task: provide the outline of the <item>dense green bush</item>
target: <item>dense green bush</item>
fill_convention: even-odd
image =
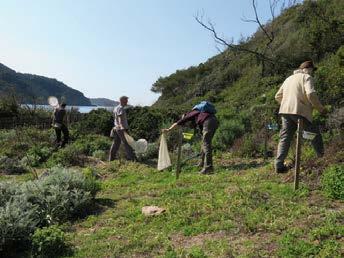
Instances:
[[[62,222],[75,217],[83,216],[92,202],[100,186],[93,173],[81,173],[75,170],[59,168],[54,168],[42,175],[39,179],[22,183],[11,183],[10,188],[8,183],[0,182],[0,229],[1,235],[0,250],[10,248],[15,244],[26,244],[29,240],[30,234],[34,232],[34,228]]]
[[[53,167],[58,165],[65,166],[73,166],[77,165],[82,166],[84,165],[84,156],[85,150],[84,146],[77,145],[71,144],[72,145],[67,145],[66,147],[61,149],[54,153],[52,155],[48,160],[46,164],[47,164],[48,167]]]
[[[237,119],[233,120],[222,120],[217,131],[214,137],[213,143],[215,148],[217,149],[224,150],[228,150],[229,148],[233,143],[235,139],[241,136],[245,133],[245,126],[241,121]]]
[[[31,203],[24,199],[19,195],[13,195],[5,202],[0,206],[0,257],[2,252],[6,252],[14,248],[18,248],[18,243],[20,243],[19,248],[25,248],[29,241],[30,235],[40,223],[39,211],[39,207]]]
[[[67,166],[75,166],[73,165],[84,166],[86,156],[92,156],[95,152],[100,151],[104,152],[110,150],[111,142],[109,138],[104,136],[98,135],[91,135],[83,135],[85,136],[80,135],[78,139],[74,142],[68,145],[64,148],[60,149],[56,152],[54,152],[48,160],[47,163],[48,166],[51,167],[58,165]]]
[[[68,249],[68,245],[66,242],[66,238],[64,233],[57,225],[53,225],[49,227],[40,228],[36,229],[32,237],[32,252],[35,257],[56,257],[62,255]]]
[[[334,165],[327,168],[324,172],[322,178],[322,184],[323,190],[327,196],[331,197],[331,198],[344,200],[344,183],[343,185],[344,179],[344,165],[340,164],[336,165]]]
[[[153,141],[157,139],[160,134],[161,123],[164,119],[163,114],[157,111],[158,110],[153,110],[148,107],[136,107],[128,109],[128,120],[130,128],[130,135],[135,139],[143,138],[149,141]]]
[[[43,146],[36,145],[36,146],[31,147],[28,151],[26,155],[22,160],[23,163],[33,167],[37,167],[41,165],[43,163],[51,156],[53,152],[53,147]]]
[[[343,100],[344,96],[344,90],[343,92],[344,84],[344,46],[340,47],[336,54],[331,55],[322,62],[320,63],[319,68],[316,72],[316,87],[318,91],[322,101],[327,104],[330,104],[335,106],[339,106]]]
[[[91,135],[80,136],[73,144],[76,148],[82,150],[82,152],[86,155],[91,155],[96,151],[107,151],[110,149],[111,143],[110,138],[105,136],[90,134]]]
[[[111,130],[113,126],[113,120],[112,113],[109,111],[105,109],[97,109],[85,114],[84,114],[81,120],[73,126],[80,134],[91,134],[89,133],[97,134],[101,134],[107,136],[109,136]]]

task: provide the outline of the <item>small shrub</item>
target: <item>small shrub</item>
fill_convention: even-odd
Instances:
[[[241,136],[245,131],[245,125],[239,120],[225,120],[221,121],[220,125],[214,137],[214,147],[217,149],[223,150],[227,150],[233,143],[235,139]]]
[[[6,156],[2,156],[1,158],[0,156],[0,172],[2,172],[6,174],[21,174],[27,172],[27,170],[25,166],[19,161],[14,158],[10,158]]]
[[[93,172],[85,171],[82,173],[72,170],[59,168],[55,168],[42,175],[39,179],[22,183],[0,183],[0,250],[10,250],[15,246],[27,246],[30,234],[38,227],[44,226],[65,221],[74,217],[79,217],[84,215],[91,203],[100,186]]]
[[[8,251],[18,247],[18,242],[20,247],[24,247],[28,245],[29,239],[30,234],[34,232],[35,228],[39,225],[40,221],[38,210],[38,206],[27,201],[19,196],[15,196],[10,198],[7,202],[0,207],[0,253]]]
[[[99,181],[97,181],[97,172],[92,169],[88,167],[88,168],[83,169],[83,175],[85,176],[85,180],[84,189],[91,193],[91,196],[94,198],[97,192],[101,190],[101,185]]]
[[[159,144],[157,143],[148,143],[148,144],[146,152],[140,155],[141,160],[145,160],[157,158],[158,157],[159,149]]]
[[[340,164],[341,165],[334,165],[329,167],[325,170],[321,181],[323,190],[328,197],[335,199],[339,199],[344,200],[344,183],[343,185],[344,179],[344,165]]]
[[[33,167],[37,167],[47,160],[52,154],[53,149],[49,147],[45,146],[35,146],[31,148],[30,148],[26,155],[23,159],[22,161],[28,165]]]
[[[103,150],[97,150],[92,153],[92,157],[94,157],[101,160],[105,161],[107,158],[107,153]]]
[[[53,226],[36,229],[32,237],[32,249],[34,257],[55,257],[63,254],[68,249],[68,245],[66,243],[66,238],[64,232],[58,226],[54,225]]]
[[[264,143],[260,143],[260,139],[257,138],[257,136],[252,135],[249,135],[245,136],[237,142],[233,148],[237,155],[241,157],[245,157],[249,158],[250,157],[254,157],[263,156],[264,154]]]
[[[47,166],[52,167],[59,165],[64,166],[69,166],[78,165],[83,166],[84,162],[83,156],[85,151],[82,146],[78,146],[71,144],[73,145],[67,145],[65,148],[61,149],[57,152],[53,153],[53,155],[49,158],[47,162]]]

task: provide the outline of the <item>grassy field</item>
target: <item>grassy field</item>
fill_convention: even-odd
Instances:
[[[68,226],[68,236],[75,249],[72,257],[342,257],[344,253],[344,209],[343,202],[327,199],[316,186],[318,179],[315,175],[303,175],[301,187],[297,192],[293,191],[291,175],[274,175],[271,165],[260,160],[234,160],[225,155],[217,158],[217,169],[214,175],[198,175],[196,166],[190,165],[184,167],[181,176],[177,182],[172,171],[157,172],[155,168],[137,163],[117,163],[103,164],[96,167],[102,182],[102,189],[97,198],[97,205],[93,210],[93,214]],[[152,217],[145,217],[141,212],[141,208],[147,205],[155,205],[167,209],[164,214]]]

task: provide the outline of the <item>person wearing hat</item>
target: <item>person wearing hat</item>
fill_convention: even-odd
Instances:
[[[118,100],[120,100],[120,104],[114,108],[113,114],[114,116],[114,127],[111,132],[111,137],[113,138],[113,142],[110,149],[109,157],[109,161],[111,161],[115,159],[121,143],[123,143],[124,146],[127,159],[132,161],[136,160],[136,157],[134,152],[132,148],[128,143],[125,136],[126,133],[129,128],[126,111],[125,107],[127,106],[128,102],[128,98],[127,96],[123,96]]]
[[[53,117],[53,125],[56,135],[56,143],[57,147],[63,147],[68,143],[69,139],[69,133],[66,121],[66,103],[62,102],[59,106],[59,107],[54,110]],[[63,139],[61,142],[61,137],[63,133]]]
[[[297,128],[297,122],[300,117],[303,121],[303,127],[305,130],[316,134],[315,138],[312,140],[312,144],[319,158],[324,155],[324,149],[322,137],[318,128],[312,124],[312,112],[315,107],[320,113],[327,113],[324,107],[320,102],[314,87],[314,80],[312,76],[313,73],[316,69],[312,61],[304,61],[294,73],[286,79],[278,91],[275,96],[276,101],[280,104],[279,114],[281,115],[282,123],[282,127],[280,133],[280,138],[278,146],[277,155],[275,162],[275,171],[278,173],[284,173],[288,171],[288,168],[284,165],[284,161],[287,156],[290,145]]]

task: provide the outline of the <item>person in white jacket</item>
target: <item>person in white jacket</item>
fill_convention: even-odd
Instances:
[[[324,107],[320,102],[314,87],[314,81],[312,74],[316,69],[312,61],[306,61],[300,65],[299,69],[295,71],[293,75],[289,76],[284,82],[278,91],[275,96],[276,101],[280,104],[279,114],[281,115],[282,121],[282,127],[280,133],[280,140],[278,145],[277,156],[275,160],[275,171],[278,173],[284,173],[288,171],[288,168],[284,165],[284,161],[287,156],[290,145],[297,128],[297,121],[300,117],[303,121],[303,128],[307,131],[316,133],[316,137],[312,140],[312,144],[318,156],[321,157],[324,153],[324,147],[322,137],[318,128],[312,124],[312,114],[313,108],[317,109],[320,113],[327,113]]]

